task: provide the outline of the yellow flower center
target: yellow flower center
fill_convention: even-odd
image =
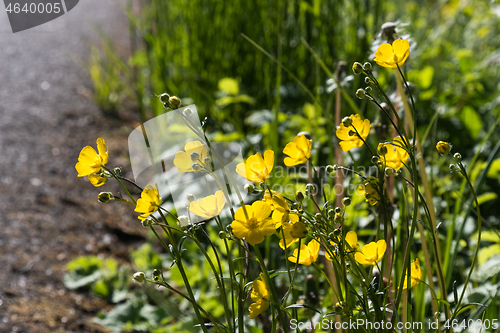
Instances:
[[[259,221],[254,217],[250,217],[247,223],[247,228],[250,230],[254,230],[259,228]]]

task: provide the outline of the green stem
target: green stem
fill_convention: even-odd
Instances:
[[[264,275],[265,281],[267,285],[270,289],[273,301],[277,307],[277,312],[278,318],[282,326],[283,332],[288,333],[288,326],[283,316],[281,304],[278,299],[277,294],[270,278],[269,273],[265,265],[262,255],[258,246],[254,246],[255,251],[259,264]],[[273,314],[273,322],[274,320],[274,312]]]

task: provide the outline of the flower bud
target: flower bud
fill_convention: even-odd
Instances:
[[[121,175],[121,168],[119,167],[115,167],[113,170],[113,172],[116,173],[114,174],[118,176]]]
[[[142,222],[143,227],[148,227],[152,225],[153,221],[150,217],[145,218],[144,220],[142,220],[141,224]]]
[[[365,96],[365,90],[360,88],[360,90],[359,88],[356,92],[356,96],[360,99],[363,99]]]
[[[179,108],[181,104],[181,100],[177,97],[175,96],[173,96],[169,98],[169,102],[172,107],[174,110]]]
[[[439,141],[436,146],[436,148],[441,155],[445,155],[449,154],[451,149],[451,145],[448,143],[443,141]]]
[[[377,156],[372,156],[371,161],[373,164],[377,164],[380,160],[381,159]]]
[[[153,272],[153,276],[160,276],[161,275],[161,271],[157,269],[154,269]]]
[[[195,171],[201,171],[202,169],[202,168],[199,164],[195,162],[195,163],[192,164],[191,168]]]
[[[363,67],[360,62],[355,62],[352,67],[352,69],[354,73],[354,74],[358,75],[362,73],[363,71]]]
[[[344,117],[342,120],[342,124],[346,127],[350,127],[352,124],[352,119],[349,117]]]
[[[385,175],[388,176],[392,175],[394,173],[394,169],[391,167],[386,167],[385,170]]]
[[[391,44],[394,42],[396,35],[396,24],[392,22],[387,22],[383,24],[381,28],[382,30],[382,35],[386,38],[387,42]]]
[[[226,239],[227,235],[225,231],[220,231],[218,235],[220,239]]]
[[[342,224],[343,220],[342,214],[338,213],[336,215],[335,213],[334,222],[338,224]]]
[[[334,229],[333,233],[334,237],[337,237],[341,235],[341,230],[339,228],[335,228],[337,229]]]
[[[377,151],[380,156],[383,156],[387,154],[388,152],[388,150],[385,144],[384,143],[380,143],[377,148]]]
[[[321,220],[323,217],[321,213],[316,213],[315,216],[316,221],[317,220]]]
[[[306,226],[303,222],[299,221],[292,225],[292,229],[290,233],[290,235],[294,238],[304,238],[307,236],[308,232],[308,230]]]
[[[190,224],[189,222],[189,218],[187,216],[183,215],[178,217],[178,221],[179,225],[184,227],[189,225]]]
[[[159,96],[159,100],[163,103],[167,103],[169,101],[170,95],[166,93],[164,93]]]
[[[244,190],[248,192],[246,193],[253,193],[255,190],[255,188],[253,184],[245,184],[244,186]]]
[[[208,156],[204,158],[203,163],[206,165],[210,164],[211,160],[212,159]]]
[[[457,167],[453,164],[450,164],[449,167],[450,172],[454,172],[457,171]]]
[[[374,83],[369,77],[365,77],[364,83],[365,82],[367,84],[373,84]]]
[[[344,197],[342,200],[342,204],[347,207],[348,206],[351,204],[351,200],[350,197]]]
[[[339,207],[335,207],[334,211],[335,211],[336,214],[340,214],[342,211],[343,210]]]
[[[329,209],[327,213],[328,218],[331,219],[334,217],[335,213],[334,209]]]
[[[106,203],[110,201],[110,200],[114,198],[112,193],[110,192],[100,192],[98,196],[98,201],[102,203]]]
[[[335,171],[332,165],[327,165],[325,169],[325,172],[328,174],[330,174],[334,172]]]
[[[364,89],[367,94],[371,94],[372,90],[373,89],[369,86],[366,86],[368,87],[364,87],[366,88]]]
[[[459,162],[461,162],[462,158],[461,154],[457,152],[458,153],[456,153],[453,155],[454,159],[458,161]]]
[[[190,155],[191,161],[195,162],[199,160],[200,158],[200,154],[197,152],[192,152]]]
[[[186,108],[183,112],[184,117],[188,118],[192,114],[192,110],[190,108]]]
[[[306,185],[306,190],[310,191],[310,192],[314,191],[315,187],[313,184],[309,183]]]
[[[142,283],[144,281],[145,277],[145,276],[144,272],[135,272],[137,273],[133,274],[133,279],[137,282]]]
[[[363,69],[366,71],[368,71],[372,69],[372,64],[369,62],[365,62],[363,65]]]
[[[356,132],[352,130],[351,129],[348,133],[348,136],[355,136],[356,134]]]
[[[196,200],[196,199],[195,195],[191,194],[188,194],[186,198],[189,203],[190,201],[190,203]]]
[[[301,191],[297,191],[295,195],[295,200],[300,203],[302,203],[303,199],[304,201],[304,196],[302,192]]]

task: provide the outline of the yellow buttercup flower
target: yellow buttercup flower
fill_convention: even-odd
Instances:
[[[436,146],[436,148],[441,155],[445,155],[449,154],[451,150],[451,146],[449,143],[441,141],[439,141]]]
[[[257,153],[249,157],[245,163],[239,163],[236,168],[236,172],[243,177],[247,179],[252,182],[257,183],[263,182],[270,177],[270,172],[272,171],[274,164],[274,151],[270,150],[264,151],[264,159],[260,153]]]
[[[378,183],[378,179],[374,177],[368,177],[363,183],[358,186],[358,192],[364,195],[365,197],[366,202],[373,206],[374,205],[380,201],[380,197]]]
[[[269,303],[270,293],[265,282],[262,272],[260,275],[260,280],[254,280],[252,284],[252,288],[251,297],[254,303],[251,304],[249,308],[249,316],[251,319],[255,318],[263,312],[269,307]]]
[[[348,117],[352,120],[351,126],[347,127],[341,122],[336,131],[336,136],[341,140],[339,144],[344,152],[346,152],[352,149],[357,147],[361,147],[366,139],[370,131],[371,127],[370,121],[368,119],[362,120],[360,116],[355,113]]]
[[[208,196],[201,199],[197,201],[190,203],[189,207],[189,211],[203,218],[208,219],[220,215],[222,210],[225,205],[225,200],[224,193],[220,190],[213,195]]]
[[[394,69],[398,66],[402,66],[406,60],[409,55],[410,51],[410,46],[408,40],[396,39],[392,44],[386,43],[381,44],[376,52],[374,61],[381,66],[390,68]]]
[[[99,154],[90,146],[87,146],[82,149],[79,155],[78,160],[79,161],[75,166],[78,173],[78,177],[88,176],[92,174],[98,173],[102,168],[108,161],[108,151],[105,146],[105,141],[101,138],[97,138],[97,146]]]
[[[311,156],[312,140],[308,140],[303,134],[295,137],[293,142],[288,143],[282,152],[290,157],[285,157],[284,162],[285,166],[294,166],[306,162]]]
[[[377,242],[372,242],[366,245],[362,248],[361,252],[355,252],[355,260],[359,263],[365,265],[375,265],[378,261],[382,260],[386,250],[387,245],[385,240],[380,240]]]
[[[405,162],[408,160],[409,156],[408,152],[401,147],[404,141],[400,136],[393,138],[394,144],[387,143],[383,145],[387,148],[387,154],[381,156],[381,160],[385,162],[386,167],[390,167],[395,170],[399,170],[403,167]]]
[[[144,189],[141,194],[141,198],[137,199],[137,204],[135,210],[137,212],[144,213],[137,217],[141,220],[143,220],[154,212],[158,210],[158,209],[161,204],[161,198],[159,194],[157,184],[153,185],[147,185]]]
[[[192,168],[193,163],[199,161],[198,163],[202,164],[205,158],[208,157],[208,152],[207,148],[204,144],[197,140],[195,141],[186,143],[184,150],[186,151],[180,151],[175,154],[175,157],[173,162],[175,166],[177,166],[179,172],[193,172],[197,171]],[[193,160],[191,156],[197,156],[199,160]]]
[[[352,231],[350,231],[346,234],[345,238],[344,249],[345,247],[344,253],[348,254],[352,252],[356,252],[359,248],[358,239],[356,232]],[[332,245],[334,249],[333,254],[339,258],[339,254],[338,247],[337,243],[330,241],[331,246]],[[332,257],[330,256],[328,252],[325,252],[325,256],[327,260],[333,261]]]
[[[316,261],[318,257],[319,253],[320,245],[319,240],[313,239],[307,244],[309,245],[302,244],[300,248],[300,256],[298,259],[298,263],[305,265],[310,265]],[[287,258],[290,262],[296,263],[298,254],[298,249],[295,249],[293,255]]]
[[[265,236],[271,236],[276,230],[275,223],[271,217],[269,217],[271,210],[270,205],[262,201],[257,201],[250,205],[245,205],[246,212],[248,215],[248,219],[242,207],[237,210],[235,214],[235,220],[230,224],[234,235],[238,238],[242,239],[244,238],[249,244],[253,245],[261,243],[265,238]]]
[[[410,267],[411,269],[411,274],[410,279],[411,277],[411,283],[410,288],[414,287],[415,286],[419,283],[422,278],[422,273],[419,260],[417,257],[412,263]],[[405,274],[403,289],[407,289],[407,274]]]
[[[294,214],[290,214],[290,207],[282,195],[277,192],[273,191],[266,190],[263,201],[269,204],[273,210],[272,218],[276,223],[276,228],[280,227],[282,223],[289,221],[293,223],[297,222],[299,219],[298,215]]]

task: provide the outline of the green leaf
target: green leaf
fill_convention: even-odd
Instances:
[[[219,79],[218,85],[218,89],[232,95],[238,95],[239,91],[239,85],[238,81],[232,78],[227,77],[220,80]]]
[[[154,269],[161,269],[162,261],[158,254],[153,250],[151,244],[147,243],[136,250],[131,252],[131,256],[135,266],[137,270],[142,271],[146,271]]]
[[[498,198],[498,196],[496,193],[492,192],[488,192],[482,194],[477,197],[478,203],[480,205],[489,201],[494,200]],[[475,203],[474,201],[474,205],[475,207]]]
[[[110,289],[108,285],[105,281],[99,280],[94,284],[93,288],[93,292],[99,296],[103,298],[107,298],[110,294]]]
[[[493,244],[493,245],[486,247],[480,249],[478,256],[478,262],[480,266],[484,265],[488,259],[489,260],[492,257],[496,255],[500,255],[500,244]]]
[[[478,138],[480,130],[481,130],[483,126],[480,115],[470,106],[465,106],[462,110],[460,114],[460,118],[472,137],[474,139]]]
[[[320,311],[309,306],[304,304],[293,304],[291,305],[286,307],[285,309],[294,308],[302,308],[311,310],[316,312],[320,314],[322,313]]]
[[[500,158],[494,160],[491,165],[489,171],[488,169],[487,177],[491,178],[496,179],[500,177]]]
[[[434,74],[434,67],[430,66],[426,66],[421,70],[412,70],[408,75],[408,77],[410,81],[415,83],[417,87],[418,87],[424,90],[428,89],[431,87]]]

